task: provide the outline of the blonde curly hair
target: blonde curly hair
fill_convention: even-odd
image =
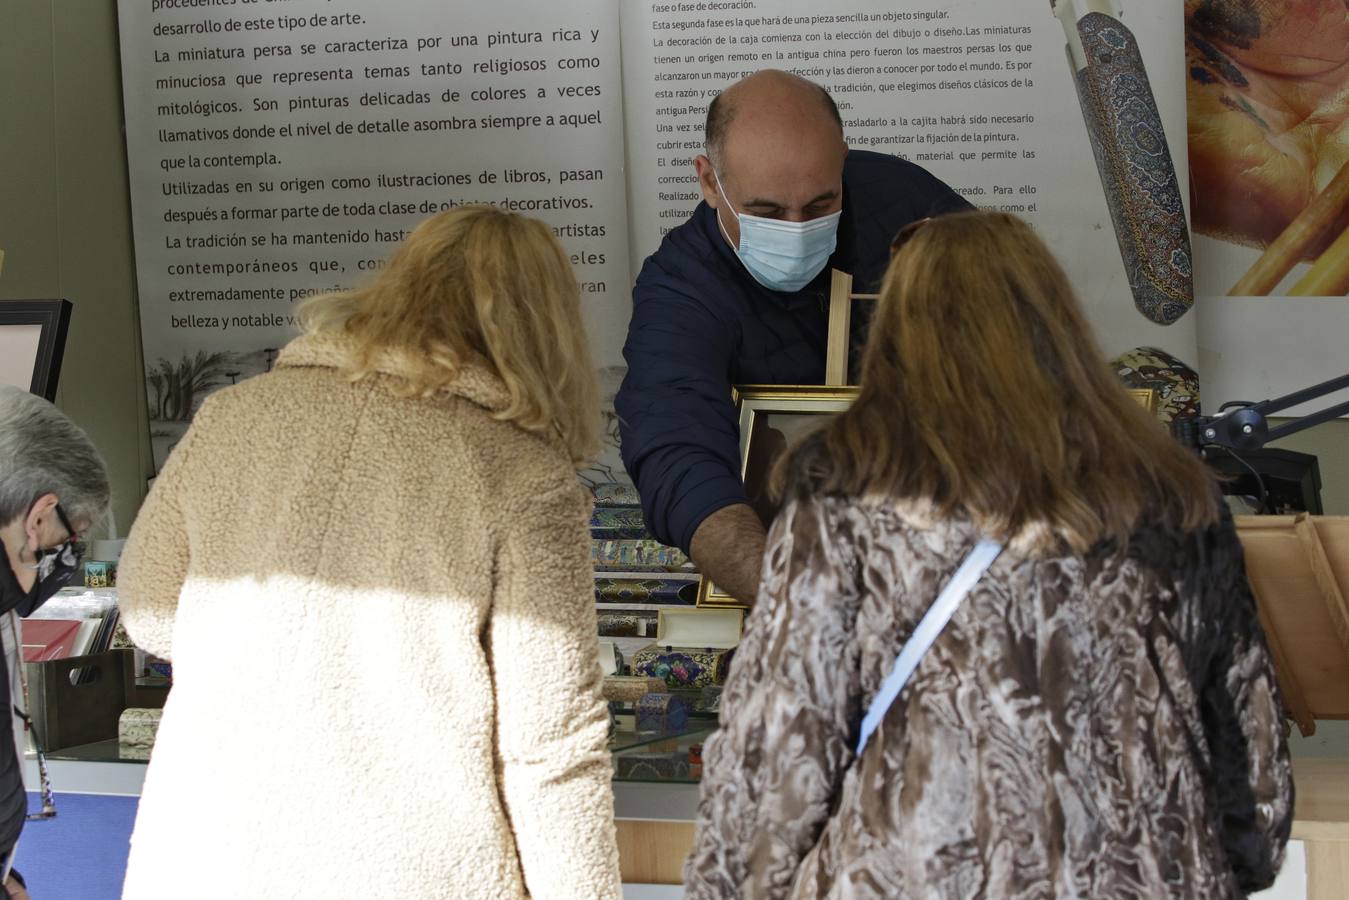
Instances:
[[[599,416],[595,374],[580,313],[578,283],[562,248],[546,224],[490,206],[455,207],[423,221],[398,247],[373,283],[359,290],[310,298],[300,309],[301,324],[307,332],[337,331],[355,339],[361,348],[349,375],[356,380],[372,373],[381,354],[396,356],[408,374],[407,394],[429,395],[454,380],[464,364],[478,364],[499,377],[509,390],[510,404],[496,416],[530,431],[553,434],[563,442],[574,464],[580,467],[597,451]]]

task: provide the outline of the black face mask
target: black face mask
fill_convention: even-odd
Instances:
[[[0,564],[0,614],[15,610],[22,617],[30,615],[61,589],[71,582],[79,568],[81,556],[75,545],[77,537],[59,504],[55,507],[57,514],[68,533],[69,537],[56,547],[38,551],[36,555],[37,576],[32,588],[25,592],[8,562],[7,552]]]

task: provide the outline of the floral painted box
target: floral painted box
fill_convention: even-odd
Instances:
[[[596,485],[593,489],[596,506],[604,507],[620,506],[637,507],[641,504],[640,496],[635,487],[630,484],[620,483],[605,483]]]
[[[700,688],[724,683],[734,649],[739,642],[743,628],[744,611],[737,609],[703,609],[667,610],[659,612],[656,642],[636,651],[629,662],[632,674],[662,679],[671,688]]]
[[[658,624],[658,618],[655,612],[621,612],[617,613],[603,612],[597,616],[598,632],[601,637],[646,637],[655,635]]]
[[[639,539],[652,539],[646,528],[641,507],[597,507],[593,510],[590,525],[590,532],[593,540]]]
[[[692,563],[678,548],[670,547],[652,539],[618,539],[614,540],[591,540],[592,558],[595,569],[600,571],[615,570],[658,572],[692,569]]]
[[[616,572],[596,572],[594,580],[596,602],[603,603],[683,605],[692,606],[696,605],[699,583],[699,575],[689,572],[643,573],[627,575]]]

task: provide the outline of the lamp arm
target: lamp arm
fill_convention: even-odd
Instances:
[[[1349,387],[1349,373],[1319,384],[1276,398],[1255,403],[1238,405],[1226,404],[1223,412],[1216,416],[1198,418],[1181,423],[1174,430],[1183,443],[1196,447],[1215,445],[1238,450],[1258,450],[1269,442],[1304,430],[1349,413],[1349,400],[1269,429],[1267,415]]]

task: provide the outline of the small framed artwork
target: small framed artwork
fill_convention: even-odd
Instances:
[[[825,384],[833,386],[856,385],[856,376],[860,369],[861,355],[878,295],[852,292],[853,276],[838,270],[832,270],[826,353],[826,371]]]
[[[777,508],[769,489],[771,475],[775,464],[784,451],[823,425],[832,416],[847,409],[856,397],[858,388],[838,386],[775,386],[749,385],[735,388],[735,399],[739,413],[741,474],[751,506],[767,526],[776,515]],[[716,588],[708,579],[702,578],[696,605],[703,607],[744,607],[743,603]]]
[[[28,301],[0,300],[0,383],[14,385],[54,402],[72,307],[67,300],[50,300]]]
[[[1146,410],[1151,414],[1155,414],[1156,408],[1156,392],[1150,388],[1127,388],[1128,393]]]

